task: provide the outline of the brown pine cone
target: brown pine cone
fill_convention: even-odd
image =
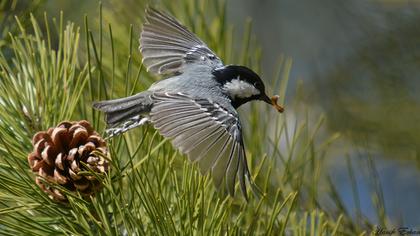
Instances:
[[[108,162],[103,156],[107,156],[107,151],[106,142],[93,129],[88,121],[83,120],[76,122],[62,122],[56,127],[50,128],[46,131],[42,131],[35,134],[32,140],[34,148],[33,152],[28,155],[29,164],[33,172],[37,174],[36,182],[52,199],[63,202],[67,201],[65,196],[59,189],[44,183],[46,182],[60,185],[70,191],[77,191],[86,196],[92,195],[102,186],[95,176],[90,172],[93,171],[96,175],[100,176],[108,172],[109,167]]]

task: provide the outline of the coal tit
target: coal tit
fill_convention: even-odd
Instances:
[[[229,193],[233,196],[237,176],[243,194],[247,199],[246,181],[253,186],[246,158],[241,125],[236,108],[249,101],[260,100],[274,106],[281,113],[284,108],[277,104],[277,95],[271,98],[266,95],[264,83],[257,74],[247,67],[235,65],[224,65],[217,55],[201,40],[173,17],[168,14],[148,7],[140,39],[140,51],[143,57],[143,64],[150,73],[168,77],[155,83],[147,90],[132,96],[113,100],[94,102],[93,107],[104,112],[106,116],[107,132],[110,137],[120,134],[128,130],[149,122],[165,137],[171,139],[173,146],[188,156],[191,161],[197,163],[202,174],[211,173],[215,186],[219,187],[224,182]]]

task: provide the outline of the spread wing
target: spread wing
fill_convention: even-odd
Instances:
[[[149,7],[146,11],[145,23],[144,23],[140,38],[140,48],[143,58],[143,64],[146,66],[147,70],[156,74],[167,74],[182,73],[185,64],[190,63],[199,63],[214,68],[219,67],[223,65],[222,61],[207,47],[207,45],[174,18],[167,14]]]
[[[230,194],[234,196],[234,190],[237,176],[238,176],[242,192],[247,199],[245,179],[251,183],[250,178],[241,131],[241,126],[237,114],[233,114],[221,106],[206,99],[193,99],[186,95],[178,93],[174,94],[164,93],[156,93],[151,96],[155,103],[150,114],[150,119],[156,128],[164,137],[172,139],[172,144],[183,153],[187,154],[190,160],[197,163],[203,175],[211,171],[214,183],[218,188],[225,179],[226,186]]]

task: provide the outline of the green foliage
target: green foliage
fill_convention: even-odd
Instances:
[[[276,235],[288,234],[299,235],[354,235],[364,230],[355,227],[350,216],[344,211],[334,214],[323,209],[319,202],[319,183],[325,167],[323,161],[329,146],[339,135],[320,140],[318,133],[325,118],[320,117],[317,123],[311,124],[308,113],[302,117],[293,117],[287,113],[280,115],[260,103],[252,105],[243,113],[248,161],[255,181],[261,187],[264,194],[258,197],[252,195],[248,203],[240,196],[230,197],[214,188],[209,176],[201,176],[195,166],[173,149],[171,145],[149,126],[140,127],[110,141],[112,172],[102,180],[104,190],[87,200],[74,193],[68,193],[69,205],[64,205],[53,202],[35,185],[34,176],[29,169],[26,158],[31,148],[31,136],[37,131],[45,129],[67,119],[89,119],[99,131],[104,128],[101,115],[91,109],[91,101],[100,99],[121,97],[146,88],[153,80],[142,69],[136,48],[137,34],[133,34],[133,25],[117,32],[109,25],[104,27],[100,8],[98,30],[92,30],[86,16],[83,37],[72,23],[64,24],[61,18],[51,26],[47,16],[43,21],[42,31],[37,20],[31,17],[32,28],[25,28],[17,21],[19,33],[10,35],[10,43],[5,46],[14,53],[10,57],[1,56],[0,103],[0,235],[219,235],[223,234]],[[258,69],[260,51],[253,47],[250,30],[245,31],[241,53],[230,52],[238,40],[233,38],[232,28],[225,26],[225,5],[218,1],[216,5],[206,1],[187,1],[179,8],[184,10],[173,13],[193,28],[227,62],[238,61]],[[279,92],[283,102],[292,61],[284,59],[279,66],[279,73],[273,80],[270,92]],[[332,186],[326,190],[339,206],[340,200]],[[198,3],[200,11],[191,13]],[[169,2],[165,5],[169,9],[175,9]],[[212,9],[207,16],[202,9]],[[51,38],[58,38],[58,43],[51,42]],[[112,21],[109,11],[104,14]]]
[[[30,24],[28,17],[24,17],[31,12],[36,10],[45,0],[22,1],[14,0],[2,0],[0,3],[0,38],[0,49],[4,44],[10,43],[8,40],[7,34],[11,32],[15,33],[19,30],[16,24],[13,24],[15,15],[21,17],[21,24],[25,25],[25,26]]]

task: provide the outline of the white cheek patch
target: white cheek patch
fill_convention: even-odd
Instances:
[[[228,82],[224,85],[223,89],[229,93],[230,97],[235,98],[235,97],[240,98],[246,98],[251,97],[251,96],[260,94],[260,91],[251,84],[242,80],[236,79],[234,79],[229,82]]]

